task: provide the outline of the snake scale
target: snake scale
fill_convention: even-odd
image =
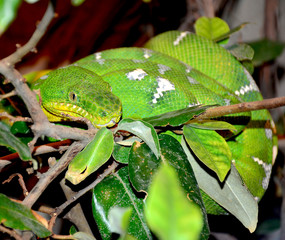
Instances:
[[[147,43],[144,48],[121,48],[108,50],[96,53],[80,60],[69,66],[55,70],[42,77],[33,87],[40,90],[43,109],[52,122],[63,118],[62,113],[70,116],[88,118],[97,129],[105,126],[110,127],[117,123],[121,118],[130,118],[139,119],[152,116],[201,104],[211,104],[228,105],[243,102],[262,100],[262,97],[254,80],[244,67],[224,48],[210,40],[189,32],[170,31],[156,36]],[[277,150],[274,132],[274,124],[267,109],[246,113],[231,115],[231,121],[236,125],[239,132],[227,141],[232,152],[232,160],[246,185],[255,198],[259,200],[267,189],[273,163]],[[249,119],[244,124],[236,120]]]

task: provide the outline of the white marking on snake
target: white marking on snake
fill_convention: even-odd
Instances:
[[[190,73],[192,69],[193,68],[184,62],[182,61],[178,61],[185,66],[185,69],[186,73]]]
[[[105,60],[106,59],[103,59],[101,54],[103,53],[100,52],[98,52],[94,54],[96,60],[100,65],[104,64]]]
[[[189,102],[188,107],[193,107],[201,104],[197,101],[197,103],[190,103]]]
[[[167,71],[171,70],[171,68],[167,66],[162,64],[159,64],[157,65],[159,69],[158,68],[159,73],[163,74]]]
[[[265,128],[265,132],[267,139],[272,140],[273,133],[271,128]]]
[[[126,73],[127,78],[130,80],[139,80],[139,81],[143,79],[144,77],[148,75],[143,69],[136,69],[136,70]]]
[[[187,67],[185,71],[187,72],[185,73],[190,73],[192,69],[191,67]]]
[[[147,59],[152,56],[152,51],[149,49],[145,49],[143,50],[144,54],[143,56],[145,56],[143,57]]]
[[[103,53],[100,52],[98,52],[94,54],[96,60],[98,60],[102,58],[101,54]]]
[[[251,92],[255,91],[259,92],[259,89],[252,77],[246,69],[244,69],[244,73],[245,73],[249,82],[249,84],[241,87],[240,89],[235,91],[235,94],[238,96],[246,94],[246,93],[251,91]]]
[[[48,78],[48,75],[43,75],[45,76],[40,77],[40,79],[44,80]]]
[[[158,86],[156,90],[157,90],[157,93],[154,94],[154,99],[152,101],[153,103],[157,103],[157,99],[163,96],[163,92],[174,90],[175,90],[175,86],[168,80],[164,78],[160,77],[157,77],[156,79],[158,83]]]
[[[174,46],[177,46],[183,39],[184,38],[190,33],[186,31],[185,32],[181,32],[181,34],[177,37],[175,41],[173,42]]]
[[[133,59],[131,60],[135,63],[144,63],[145,61],[146,60],[138,59]]]
[[[252,157],[253,160],[257,163],[263,167],[264,171],[266,176],[264,177],[262,181],[262,185],[263,189],[265,189],[266,190],[268,186],[270,178],[272,168],[272,164],[267,164],[260,159],[256,157]]]
[[[228,105],[230,105],[231,100],[229,99],[223,99],[228,107]]]
[[[190,84],[199,84],[199,82],[198,82],[193,78],[189,76],[187,76],[187,78]]]

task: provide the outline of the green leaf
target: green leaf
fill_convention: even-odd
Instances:
[[[10,228],[22,230],[30,230],[40,237],[43,238],[51,235],[51,232],[46,229],[43,224],[39,222],[33,214],[31,210],[23,205],[10,200],[9,198],[4,195],[0,193],[0,222],[6,226]]]
[[[256,202],[251,194],[243,183],[237,171],[233,165],[230,171],[222,186],[219,181],[205,170],[195,159],[190,152],[183,138],[181,142],[183,148],[194,171],[199,187],[213,199],[232,214],[247,228],[252,232],[255,230],[257,224],[258,208],[257,202]]]
[[[285,44],[280,42],[272,41],[267,39],[263,39],[255,42],[247,43],[253,48],[254,52],[254,56],[253,61],[254,66],[259,66],[266,62],[276,59],[282,52],[285,46]]]
[[[244,68],[252,75],[254,71],[254,66],[252,61],[246,60],[241,62]]]
[[[227,23],[223,20],[217,17],[211,18],[204,17],[200,17],[195,23],[194,27],[195,29],[196,34],[202,36],[211,40],[214,40],[230,31],[230,29]],[[222,43],[222,44],[226,44],[228,40],[227,40]]]
[[[198,206],[194,203],[189,201],[186,196],[179,183],[178,177],[174,169],[164,162],[157,172],[150,187],[148,196],[146,202],[145,215],[150,229],[162,240],[170,240],[174,239],[178,240],[199,239],[200,234],[203,224],[202,214]]]
[[[118,144],[115,143],[114,148],[112,155],[114,159],[118,162],[126,164],[128,163],[129,153],[131,148],[129,147],[122,146]]]
[[[162,161],[166,162],[172,166],[177,173],[180,180],[182,186],[189,199],[199,205],[204,216],[204,227],[201,234],[201,239],[208,239],[209,232],[206,213],[205,208],[203,202],[201,198],[200,191],[190,164],[178,140],[171,136],[167,134],[161,134],[159,135],[161,150],[161,159],[157,159],[145,143],[138,143],[134,144],[130,152],[129,163],[129,177],[134,188],[139,191],[147,192],[153,177]]]
[[[69,234],[72,235],[78,232],[75,226],[73,225],[72,225],[69,230]]]
[[[210,120],[200,120],[196,122],[189,122],[188,126],[190,126],[196,128],[208,130],[225,130],[236,131],[236,129],[234,126],[227,122],[222,121]]]
[[[144,143],[141,143],[137,142],[132,145],[129,156],[129,174],[130,180],[134,188],[139,192],[147,192],[147,190],[152,180],[152,177],[154,173],[158,168],[161,162],[161,159],[157,159],[155,155],[154,155],[149,147]]]
[[[231,152],[229,147],[224,138],[220,136],[217,132],[210,130],[204,130],[196,128],[191,127],[187,125],[183,127],[183,133],[187,142],[192,150],[196,155],[204,164],[215,172],[218,176],[221,182],[224,181],[227,174],[231,167]]]
[[[219,43],[223,43],[223,40],[225,40],[229,38],[232,34],[240,30],[245,26],[250,23],[246,22],[244,23],[243,23],[227,32],[224,34],[220,36],[215,39],[214,40],[214,41]]]
[[[143,198],[138,198],[133,192],[133,190],[129,182],[128,173],[128,168],[124,167],[117,172],[103,179],[93,190],[92,207],[93,211],[93,215],[100,231],[102,239],[110,239],[111,233],[112,232],[108,218],[110,210],[115,207],[128,208],[130,207],[132,209],[132,213],[129,224],[127,233],[139,239],[152,239],[150,231],[146,223],[143,213],[143,204],[144,206]]]
[[[4,0],[0,0],[0,35],[2,35],[6,30],[15,18],[17,14],[18,9],[22,1],[23,0],[8,0],[10,1]]]
[[[110,158],[113,151],[114,142],[113,135],[111,131],[104,127],[99,130],[92,141],[84,148],[84,150],[77,154],[70,164],[66,173],[65,178],[74,184],[78,184],[91,174],[101,167]]]
[[[71,0],[72,5],[75,6],[79,6],[86,0]]]
[[[160,152],[160,148],[159,144],[158,137],[155,130],[152,125],[148,123],[141,120],[124,119],[119,122],[117,129],[117,131],[122,130],[127,131],[135,135],[144,141],[150,148],[154,153],[157,158],[159,158]]]
[[[169,112],[159,115],[147,118],[144,118],[143,120],[153,125],[154,126],[168,126],[166,125],[175,126],[173,127],[182,125],[186,123],[195,116],[200,114],[210,107],[217,106],[215,105],[202,105],[198,106],[190,107],[187,108],[175,111]]]
[[[235,44],[227,48],[234,57],[239,61],[252,60],[254,56],[254,51],[250,45],[243,43],[239,43],[241,44]]]
[[[132,212],[132,208],[123,208],[115,206],[114,208],[113,208],[109,211],[108,220],[110,224],[110,228],[113,233],[116,233],[121,235],[121,237],[122,237],[126,236],[127,232],[127,227],[128,229],[130,219]]]
[[[71,236],[73,236],[75,240],[96,240],[94,237],[84,232],[76,232],[76,233]]]
[[[37,162],[33,159],[32,158],[31,153],[29,147],[13,135],[10,130],[10,127],[6,124],[0,121],[0,145],[10,147],[16,150],[19,154],[20,158],[24,161],[33,161],[34,167],[36,170],[37,168]]]
[[[227,211],[223,208],[215,201],[201,189],[200,190],[201,194],[206,210],[207,214],[220,215],[229,215],[229,212]]]
[[[30,132],[31,132],[29,127],[28,127],[26,122],[20,121],[18,121],[14,123],[11,128],[11,133],[14,134],[20,133],[22,134],[26,134]]]
[[[115,142],[119,145],[131,147],[133,143],[137,141],[140,142],[141,142],[143,141],[139,138],[135,136],[130,136],[129,138],[125,139],[121,140],[123,141],[119,141]]]

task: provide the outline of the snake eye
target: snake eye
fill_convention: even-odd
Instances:
[[[74,102],[76,102],[77,101],[77,97],[76,93],[72,92],[70,92],[69,95],[69,99]]]

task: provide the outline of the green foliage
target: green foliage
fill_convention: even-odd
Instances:
[[[224,121],[208,120],[200,120],[195,122],[193,121],[189,121],[188,127],[189,126],[196,128],[208,130],[225,130],[236,131],[236,128],[232,125],[229,123]]]
[[[130,147],[123,146],[116,143],[114,145],[114,150],[112,154],[113,158],[118,162],[126,164],[128,163],[128,159],[130,150]]]
[[[113,151],[113,147],[114,143],[113,136],[112,132],[106,128],[101,128],[97,133],[92,141],[87,145],[83,151],[76,155],[76,156],[69,165],[68,170],[65,176],[68,180],[74,184],[78,184],[82,181],[92,173],[102,166],[110,157]]]
[[[232,29],[226,33],[217,37],[218,38],[212,39],[216,42],[220,44],[224,42],[222,41],[225,40],[229,38],[232,34],[240,30],[249,23],[246,23],[248,22],[244,23],[243,23],[236,27]]]
[[[235,44],[227,48],[231,53],[232,55],[236,57],[237,60],[241,62],[246,69],[252,74],[254,70],[254,67],[252,62],[254,55],[254,51],[250,46],[250,45],[243,43],[239,43],[241,44]]]
[[[32,158],[30,150],[28,146],[19,139],[13,135],[9,126],[3,122],[1,120],[0,125],[0,145],[10,147],[16,150],[19,154],[20,158],[24,161],[33,161],[34,165],[34,168],[37,168],[37,162]]]
[[[117,172],[107,177],[94,188],[92,201],[93,215],[99,228],[101,235],[102,239],[110,239],[111,233],[112,233],[110,220],[109,216],[110,212],[114,207],[127,208],[132,209],[132,213],[130,219],[130,221],[127,232],[128,234],[133,236],[138,239],[152,239],[150,231],[145,221],[143,213],[143,207],[144,205],[143,198],[138,198],[133,191],[129,181],[128,174],[128,167],[123,167]]]
[[[96,240],[94,237],[86,233],[82,232],[77,232],[71,236],[76,240]]]
[[[122,130],[127,131],[135,135],[143,140],[150,147],[157,158],[159,158],[159,153],[160,149],[159,144],[158,137],[154,128],[152,125],[146,122],[140,120],[124,119],[118,124],[118,126],[117,131]]]
[[[193,151],[197,156],[204,164],[215,172],[218,176],[221,182],[223,182],[229,170],[230,170],[232,157],[229,147],[224,138],[219,135],[216,131],[210,130],[201,129],[187,125],[183,129],[183,133],[189,145]]]
[[[134,144],[130,153],[129,158],[129,177],[131,182],[133,186],[137,191],[148,192],[149,185],[151,184],[153,175],[157,172],[159,166],[163,163],[167,163],[173,167],[177,173],[182,186],[189,199],[199,205],[200,208],[203,213],[204,221],[204,226],[201,235],[201,239],[207,239],[209,234],[206,214],[203,202],[202,201],[198,185],[195,178],[194,173],[181,146],[177,140],[168,134],[161,134],[159,135],[161,150],[161,158],[157,159],[146,144]]]
[[[183,138],[181,143],[183,148],[194,171],[199,187],[206,193],[214,200],[236,217],[240,222],[252,232],[255,230],[257,223],[258,210],[258,206],[256,201],[248,190],[243,183],[236,169],[232,166],[230,171],[223,185],[211,174],[209,174],[208,170],[198,164],[195,158],[191,153],[188,148]],[[212,209],[212,211],[217,211],[216,209]]]
[[[71,0],[71,4],[74,6],[79,6],[83,3],[84,3],[85,0]]]
[[[43,225],[43,224],[38,221],[29,208],[26,207],[19,203],[10,200],[9,198],[2,194],[0,194],[0,222],[6,226],[14,229],[23,230],[30,230],[34,232],[37,236],[42,237],[40,238],[46,237],[51,235],[51,232],[46,229]]]
[[[110,223],[110,228],[113,233],[115,233],[120,234],[121,238],[119,239],[126,239],[132,235],[130,235],[127,234],[127,230],[129,226],[130,218],[132,213],[132,209],[130,208],[125,208],[115,207],[111,209],[109,213],[108,219]]]
[[[256,229],[258,209],[257,203],[242,181],[235,167],[232,163],[232,154],[227,141],[219,131],[229,131],[236,132],[236,128],[227,122],[212,120],[194,121],[193,117],[202,113],[211,106],[200,105],[147,118],[140,120],[124,119],[119,122],[116,131],[116,135],[126,131],[131,135],[115,143],[113,133],[106,128],[100,129],[92,141],[74,158],[69,167],[65,177],[74,184],[80,183],[88,176],[96,171],[112,157],[118,162],[122,163],[119,170],[106,177],[93,189],[92,198],[92,214],[98,226],[102,239],[109,239],[115,233],[120,235],[120,239],[153,239],[152,232],[160,239],[208,239],[209,231],[207,213],[218,214],[232,213],[239,221],[252,232]],[[3,224],[8,227],[24,230],[31,230],[41,237],[45,237],[51,234],[34,218],[31,212],[20,204],[12,202],[5,195],[0,195],[0,216]],[[284,44],[263,41],[257,43],[233,45],[227,49],[250,70],[252,70],[251,59],[256,65],[275,58],[282,52]],[[230,35],[242,28],[245,24],[231,30],[222,19],[201,17],[195,24],[196,33],[221,44],[226,44]],[[31,132],[24,122],[15,123],[11,129],[8,125],[0,122],[0,144],[14,148],[19,153],[22,160],[28,161],[33,160],[29,148],[18,139],[14,134],[27,134]],[[9,21],[2,25],[3,33],[14,17],[18,6],[21,1],[12,1],[8,7],[12,10]],[[74,239],[95,239],[85,233],[72,231]],[[82,4],[84,0],[71,0],[74,7]],[[261,51],[266,46],[271,50],[265,56]],[[0,1],[0,4],[7,4],[8,1]],[[257,52],[253,58],[253,49]]]
[[[148,196],[146,201],[145,214],[150,229],[162,240],[166,240],[177,239],[177,240],[198,239],[203,225],[202,215],[198,206],[193,202],[189,201],[179,183],[178,177],[174,169],[164,162],[155,175],[150,187]]]
[[[207,38],[214,41],[221,36],[222,36],[229,32],[231,30],[230,29],[227,23],[223,20],[217,17],[211,18],[204,17],[200,17],[195,23],[195,26],[194,24],[196,34]],[[222,44],[226,44],[228,41],[228,39],[225,39],[225,40],[220,43]]]
[[[15,18],[17,13],[17,11],[22,1],[23,0],[8,0],[10,1],[4,0],[0,0],[0,35],[2,35],[6,30]]]
[[[285,44],[280,42],[268,40],[269,39],[264,39],[254,42],[248,43],[254,51],[254,53],[253,62],[254,66],[259,66],[266,62],[276,59],[282,52],[285,46]]]
[[[213,107],[213,105],[209,105],[205,106],[206,105],[202,105],[200,106],[196,106],[183,109],[175,111],[169,112],[159,115],[147,118],[144,118],[143,120],[153,125],[154,126],[168,126],[166,125],[175,126],[179,126],[186,123],[187,122],[195,116],[200,114],[210,107]]]
[[[254,51],[249,45],[244,43],[239,43],[241,44],[235,44],[229,47],[228,48],[228,49],[231,53],[233,55],[238,59],[236,60],[243,61],[248,60],[252,60],[254,56]]]

